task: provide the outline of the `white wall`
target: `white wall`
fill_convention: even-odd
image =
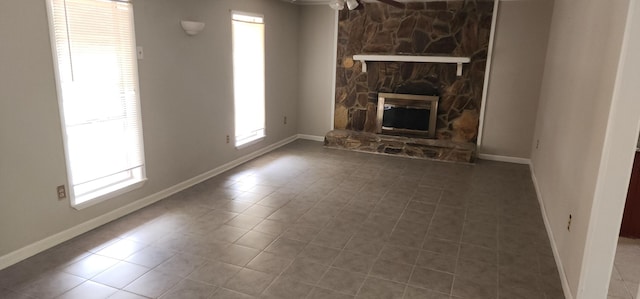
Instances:
[[[333,114],[335,65],[336,39],[335,32],[337,24],[336,12],[327,5],[309,5],[300,7],[299,51],[300,55],[299,63],[300,85],[298,114],[299,118],[299,133],[316,136],[323,136],[333,128],[332,118]]]
[[[587,295],[578,292],[581,276],[586,275],[583,270],[588,227],[594,220],[591,216],[594,203],[595,188],[601,168],[600,161],[603,151],[613,92],[629,0],[600,1],[596,0],[575,1],[569,0],[556,0],[555,2],[534,137],[540,140],[540,148],[532,150],[532,164],[537,183],[561,266],[565,271],[568,290],[574,298],[602,298],[595,294]],[[569,213],[573,216],[571,231],[566,230]]]
[[[145,59],[139,62],[142,112],[148,182],[142,188],[80,211],[71,208],[67,200],[57,201],[56,185],[66,184],[66,173],[54,78],[53,64],[45,5],[44,0],[2,0],[0,6],[0,127],[0,258],[21,248],[215,168],[232,160],[296,134],[298,125],[295,117],[290,117],[287,126],[282,123],[282,116],[297,114],[298,78],[298,7],[282,1],[244,0],[135,0],[134,5],[138,45],[144,47]],[[240,151],[225,142],[226,134],[233,135],[230,28],[230,9],[264,13],[266,25],[266,63],[267,139],[259,144]],[[178,24],[181,19],[192,19],[206,22],[205,30],[196,37],[187,37]]]
[[[640,102],[637,97],[640,92],[640,27],[640,6],[637,1],[630,1],[629,11],[621,57],[618,65],[618,69],[612,102],[607,125],[607,129],[596,188],[594,203],[589,224],[584,260],[577,298],[604,298],[607,293],[612,267],[616,253],[616,248],[635,152],[636,140],[640,126]]]
[[[533,136],[545,58],[553,4],[553,0],[518,0],[514,1],[501,1],[499,5],[496,28],[483,129],[482,143],[478,153],[529,159],[531,155],[531,144]]]

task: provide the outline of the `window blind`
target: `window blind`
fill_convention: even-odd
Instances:
[[[57,64],[57,77],[62,118],[73,203],[78,204],[96,198],[143,180],[144,176],[144,163],[138,89],[138,79],[132,4],[125,1],[85,0],[48,0],[54,53]]]
[[[232,12],[233,59],[235,124],[235,142],[237,147],[265,136],[265,74],[264,41],[264,21],[262,16],[236,12]]]

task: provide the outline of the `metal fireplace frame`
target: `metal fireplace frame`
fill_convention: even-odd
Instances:
[[[432,96],[405,94],[383,93],[378,93],[377,118],[377,133],[381,134],[398,135],[415,135],[424,136],[428,138],[435,138],[439,96]],[[429,126],[427,131],[406,129],[383,127],[383,122],[384,108],[385,104],[389,106],[398,107],[430,110],[429,119]]]

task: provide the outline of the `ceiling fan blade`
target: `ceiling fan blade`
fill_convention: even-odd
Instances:
[[[378,1],[395,7],[400,8],[405,8],[405,7],[404,3],[398,2],[394,0],[376,0]]]

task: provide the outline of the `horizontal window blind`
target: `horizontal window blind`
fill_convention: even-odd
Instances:
[[[264,41],[264,21],[262,16],[242,13],[232,12],[233,59],[235,124],[235,142],[237,147],[265,136],[265,74]]]
[[[144,175],[144,164],[139,106],[137,66],[132,4],[124,1],[82,0],[49,0],[49,7],[53,46],[57,62],[58,84],[64,126],[68,164],[75,203],[78,204],[143,179]]]

